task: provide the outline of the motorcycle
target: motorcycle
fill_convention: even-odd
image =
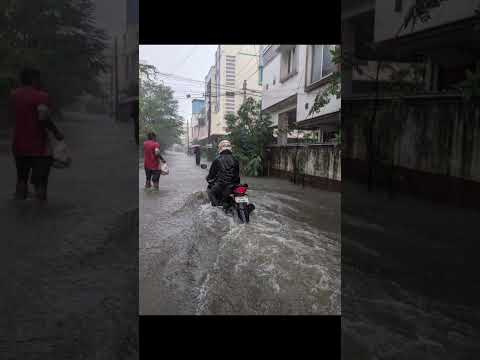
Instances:
[[[228,192],[229,194],[224,199],[222,204],[214,204],[212,200],[212,205],[217,206],[222,206],[225,213],[232,215],[237,214],[240,223],[244,224],[249,223],[250,217],[249,219],[250,213],[256,208],[253,204],[249,202],[249,199],[247,195],[248,184],[239,184],[231,186]],[[212,183],[210,181],[208,186],[207,191],[211,189]]]

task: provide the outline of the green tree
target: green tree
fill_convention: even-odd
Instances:
[[[380,142],[382,139],[375,141],[374,134],[376,128],[379,109],[380,85],[380,72],[384,70],[389,70],[391,74],[391,81],[386,90],[392,95],[391,108],[399,110],[402,107],[403,97],[414,93],[419,89],[421,84],[420,80],[421,66],[414,64],[409,68],[405,69],[398,69],[387,62],[381,60],[377,61],[376,76],[373,78],[375,86],[375,90],[373,107],[371,115],[365,117],[364,128],[367,152],[368,172],[368,178],[367,180],[369,192],[373,187],[373,172],[374,164],[379,160]],[[358,73],[363,74],[362,70],[358,65],[354,55],[355,54],[341,53],[340,47],[336,47],[332,52],[333,62],[338,66],[331,79],[328,85],[320,90],[309,113],[311,115],[318,112],[329,103],[332,96],[339,98],[341,95],[341,67],[346,68],[355,69]],[[416,0],[409,8],[404,17],[401,25],[397,30],[395,38],[399,37],[402,31],[407,30],[409,26],[412,32],[418,22],[425,23],[431,19],[430,11],[435,8],[439,7],[448,0]],[[386,159],[390,164],[393,172],[393,150],[390,149],[390,159]],[[389,146],[393,147],[394,138],[392,129],[389,130],[390,137]],[[374,54],[376,49],[375,44],[369,44]],[[398,113],[394,111],[394,116]]]
[[[332,62],[336,65],[336,69],[333,73],[330,80],[326,86],[320,90],[315,99],[314,103],[309,112],[310,116],[318,112],[325,106],[329,103],[332,96],[336,97],[337,99],[341,97],[341,70],[340,66],[341,62],[341,46],[336,46],[330,49],[332,57]]]
[[[61,106],[71,103],[77,96],[87,93],[101,96],[102,92],[98,76],[108,70],[104,54],[107,39],[105,31],[96,27],[94,21],[95,6],[93,0],[70,0],[64,1],[42,0],[31,1],[23,0],[10,1],[2,0],[1,5],[0,22],[4,30],[0,33],[0,70],[0,86],[4,92],[9,90],[4,88],[13,86],[20,69],[25,66],[33,66],[38,68],[42,71],[45,84],[56,105]]]
[[[355,68],[359,73],[363,72],[356,62],[352,54],[342,54],[340,45],[336,47],[330,50],[332,55],[332,62],[336,65],[336,69],[333,74],[327,86],[321,89],[316,97],[313,105],[309,112],[309,115],[315,114],[328,104],[332,96],[339,98],[341,97],[341,67]],[[440,7],[442,3],[449,0],[416,0],[410,7],[407,12],[399,29],[398,29],[395,37],[399,36],[401,31],[405,30],[410,26],[412,31],[418,22],[425,23],[431,19],[430,11],[435,8]],[[400,83],[405,84],[404,80],[408,74],[403,70],[392,69],[392,76],[397,80],[394,86],[398,87]],[[391,66],[379,60],[377,74],[379,73],[381,68]],[[379,81],[377,75],[376,83]]]
[[[153,131],[157,134],[157,138],[163,149],[169,148],[172,144],[180,142],[180,138],[183,133],[183,119],[178,114],[178,103],[174,98],[172,89],[164,84],[157,81],[157,77],[158,71],[154,66],[145,64],[140,64],[139,73],[140,73],[139,120],[139,136],[143,142],[146,138],[148,132]]]
[[[242,174],[250,176],[257,176],[262,175],[265,162],[265,150],[267,145],[271,144],[273,139],[272,130],[272,123],[270,117],[261,113],[261,103],[250,96],[240,108],[237,114],[227,114],[225,118],[227,125],[227,138],[231,141],[235,154],[240,162]]]

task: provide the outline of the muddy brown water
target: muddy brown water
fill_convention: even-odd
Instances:
[[[170,167],[170,175],[161,177],[159,191],[144,189],[145,177],[141,163],[139,167],[140,221],[140,314],[340,314],[340,262],[341,258],[340,233],[340,194],[297,186],[283,179],[269,178],[242,178],[242,182],[249,183],[249,199],[257,206],[248,225],[238,224],[220,209],[211,207],[205,192],[207,171],[196,166],[194,158],[181,153],[168,152],[166,158]]]

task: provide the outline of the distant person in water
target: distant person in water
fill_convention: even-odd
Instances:
[[[201,161],[201,150],[200,146],[195,146],[194,148],[194,152],[196,161],[196,165],[199,166]]]
[[[147,134],[147,139],[144,143],[144,165],[146,176],[146,181],[145,188],[151,188],[153,183],[153,187],[157,190],[159,186],[160,170],[160,161],[166,162],[163,158],[160,153],[160,144],[156,140],[156,135],[153,131]]]
[[[53,161],[49,151],[48,136],[47,131],[50,131],[57,140],[62,140],[63,136],[50,119],[52,108],[49,94],[41,89],[41,72],[35,69],[25,68],[20,75],[20,86],[11,93],[10,100],[10,110],[15,124],[12,148],[17,170],[17,180],[15,198],[20,199],[26,199],[28,195],[28,178],[34,187],[36,199],[43,201],[47,201],[47,188],[50,169]]]

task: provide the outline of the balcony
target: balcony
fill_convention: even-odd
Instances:
[[[271,45],[264,49],[262,56],[262,63],[264,66],[272,60],[278,54],[276,50],[278,47],[278,45]]]

